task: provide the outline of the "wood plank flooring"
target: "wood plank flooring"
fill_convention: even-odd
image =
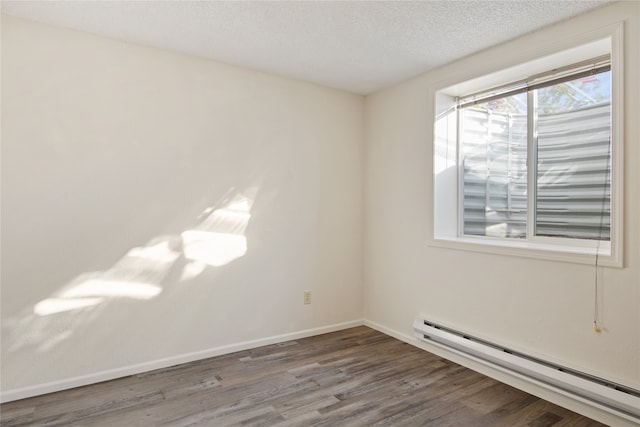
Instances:
[[[501,383],[366,327],[359,327],[333,333],[253,349],[106,382],[8,403],[0,406],[0,426],[310,426],[524,426],[539,427],[552,426],[595,427],[601,424]]]

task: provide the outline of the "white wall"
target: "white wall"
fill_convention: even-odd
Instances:
[[[637,77],[640,66],[640,2],[622,2],[479,53],[370,96],[366,99],[365,196],[365,318],[374,325],[402,336],[412,336],[412,320],[418,315],[478,337],[633,387],[640,388],[640,224],[640,155],[638,118],[640,114],[640,82]],[[433,206],[429,196],[432,185],[433,100],[430,96],[441,82],[457,78],[462,81],[525,61],[542,48],[625,19],[625,216],[625,269],[601,268],[600,320],[603,331],[599,335],[593,331],[594,266],[446,249],[428,246],[427,232]]]
[[[44,391],[42,384],[69,385],[69,379],[91,380],[150,366],[149,361],[175,361],[186,355],[196,355],[279,339],[280,335],[337,328],[362,318],[362,251],[363,97],[254,72],[175,53],[118,42],[86,34],[2,16],[2,391]],[[196,226],[206,238],[200,245],[180,241],[180,234]],[[84,308],[52,313],[67,304],[91,304]],[[199,217],[207,207],[216,212],[207,224]],[[312,290],[312,305],[303,305],[303,290]]]

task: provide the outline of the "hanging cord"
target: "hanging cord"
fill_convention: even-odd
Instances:
[[[611,139],[608,145],[606,161],[606,165],[603,189],[601,214],[600,217],[598,233],[598,238],[596,246],[595,263],[594,297],[594,317],[593,315],[594,330],[596,333],[600,333],[601,329],[598,322],[599,316],[599,272],[598,265],[600,245],[604,228],[604,216],[607,204],[606,204],[608,184],[610,175],[611,149]]]
[[[599,297],[598,292],[598,248],[596,249],[595,270],[595,275],[594,298],[594,315],[593,320],[594,326],[594,330],[596,333],[600,333],[601,329],[598,324],[598,311],[599,313],[598,300]]]

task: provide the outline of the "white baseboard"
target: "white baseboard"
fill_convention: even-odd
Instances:
[[[309,329],[242,342],[175,356],[123,367],[41,384],[15,389],[0,392],[0,402],[7,402],[97,383],[185,363],[268,345],[337,331],[363,325],[365,321],[361,319]]]
[[[620,427],[639,427],[640,423],[623,414],[613,413],[610,409],[600,406],[580,397],[571,394],[508,370],[491,364],[482,360],[434,342],[422,341],[413,336],[389,328],[369,320],[364,320],[364,325],[390,336],[466,367],[487,376],[568,409],[608,425]]]

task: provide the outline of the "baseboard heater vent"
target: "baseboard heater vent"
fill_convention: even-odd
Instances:
[[[584,373],[517,352],[422,319],[417,319],[413,322],[415,337],[425,341],[431,341],[498,366],[552,387],[565,393],[585,399],[607,410],[612,411],[636,422],[640,421],[640,390],[612,382]]]

